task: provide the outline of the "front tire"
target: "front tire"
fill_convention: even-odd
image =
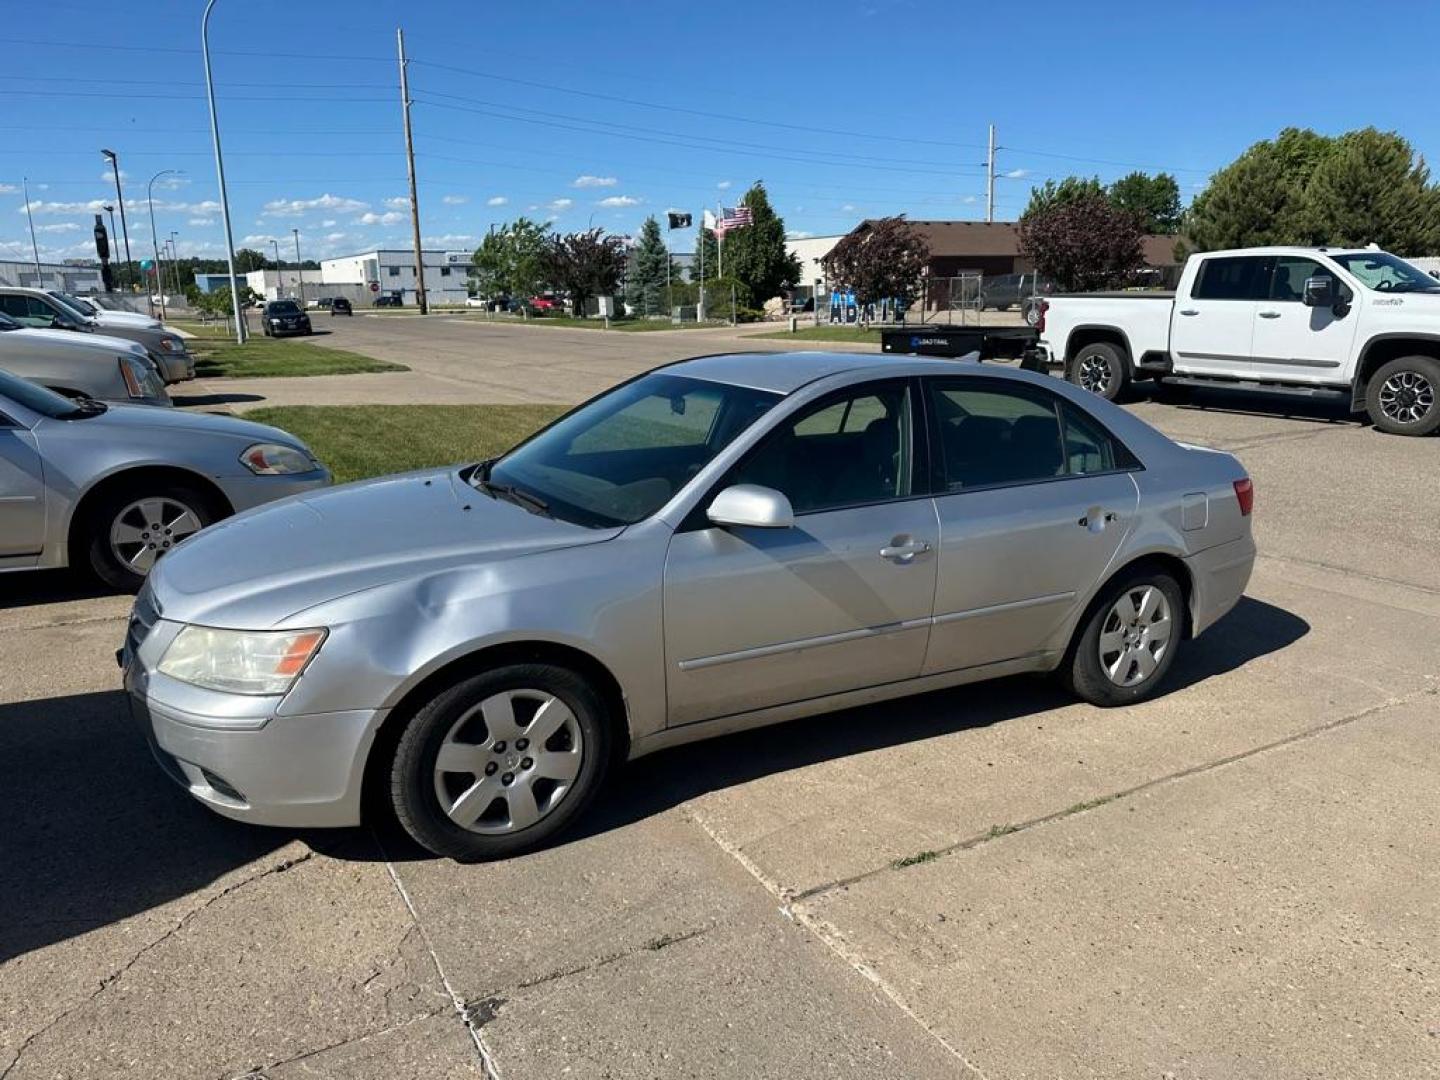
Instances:
[[[390,770],[391,803],[400,823],[415,841],[436,854],[465,862],[503,858],[536,848],[564,829],[584,811],[601,786],[610,761],[611,744],[609,720],[603,698],[585,678],[566,668],[542,663],[505,665],[464,679],[439,692],[413,716],[399,739]]]
[[[85,558],[93,574],[105,583],[124,592],[137,593],[155,562],[184,540],[223,516],[202,491],[181,483],[165,482],[130,485],[105,494],[86,516]]]
[[[1128,389],[1131,380],[1128,361],[1120,348],[1107,342],[1095,342],[1081,348],[1071,362],[1068,375],[1069,381],[1107,400],[1114,401],[1121,399]]]
[[[1184,630],[1184,597],[1178,582],[1166,572],[1142,569],[1122,576],[1105,587],[1088,609],[1060,671],[1063,683],[1078,697],[1096,706],[1111,707],[1140,702],[1156,693],[1175,658]]]
[[[1367,412],[1376,428],[1387,433],[1411,436],[1429,435],[1440,429],[1440,362],[1431,357],[1418,355],[1398,358],[1383,365],[1371,376],[1366,389],[1366,404]]]

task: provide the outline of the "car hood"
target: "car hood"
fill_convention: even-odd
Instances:
[[[105,311],[95,316],[94,320],[102,330],[106,326],[121,326],[129,328],[158,329],[163,328],[160,320],[136,313],[110,312]]]
[[[133,340],[109,336],[99,333],[78,334],[73,331],[32,328],[4,331],[0,336],[0,342],[27,340],[41,343],[48,349],[104,350],[111,353],[121,353],[147,355],[145,348]]]
[[[461,480],[457,469],[402,474],[303,494],[244,513],[205,530],[157,564],[150,585],[165,619],[244,629],[271,627],[314,606],[384,584],[611,539],[623,529],[592,529],[549,518],[479,492]]]
[[[117,437],[122,434],[118,429],[138,427],[173,430],[177,434],[191,432],[203,435],[230,436],[245,442],[272,442],[308,450],[299,439],[281,429],[220,414],[179,410],[160,412],[150,407],[111,403],[105,413],[65,423],[83,423],[88,426],[117,429]],[[237,455],[243,446],[237,441]]]

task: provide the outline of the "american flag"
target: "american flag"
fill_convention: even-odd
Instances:
[[[720,206],[720,217],[714,228],[716,235],[722,238],[729,229],[744,227],[753,224],[752,210],[744,205],[728,209]]]

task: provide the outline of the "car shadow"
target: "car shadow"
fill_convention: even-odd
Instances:
[[[1312,398],[1279,393],[1270,394],[1248,390],[1215,389],[1198,387],[1162,387],[1152,383],[1135,384],[1135,399],[1171,406],[1185,411],[1216,412],[1307,421],[1312,423],[1359,427],[1370,423],[1364,413],[1351,413],[1347,402],[1323,398]]]
[[[0,578],[4,585],[0,590],[0,610],[118,595],[116,590],[98,581],[69,569],[52,569],[6,575]]]
[[[0,705],[0,787],[8,804],[3,872],[0,876],[0,962],[138,914],[200,889],[298,838],[327,855],[353,861],[417,861],[435,858],[408,838],[393,821],[377,821],[373,830],[284,830],[233,823],[198,804],[163,775],[129,717],[122,692],[111,691]],[[585,819],[550,845],[559,848],[648,818],[706,793],[830,760],[1037,715],[1074,701],[1051,680],[1020,676],[831,713],[661,752],[620,768]],[[1306,621],[1273,605],[1246,598],[1222,622],[1182,651],[1170,675],[1170,693],[1193,686],[1292,644],[1310,630]]]
[[[248,393],[230,392],[191,394],[176,394],[172,392],[170,396],[175,407],[191,408],[209,406],[220,406],[245,402],[255,402],[267,400],[261,395]],[[200,378],[217,378],[222,376],[200,374]]]

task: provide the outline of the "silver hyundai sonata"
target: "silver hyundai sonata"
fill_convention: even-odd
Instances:
[[[374,793],[423,846],[461,860],[505,856],[542,842],[579,816],[614,763],[676,744],[814,713],[1018,672],[1055,672],[1083,700],[1112,707],[1156,693],[1180,648],[1237,603],[1252,571],[1251,480],[1231,455],[1176,444],[1125,411],[1056,379],[967,363],[794,352],[703,357],[660,368],[598,396],[496,460],[342,486],[242,514],[209,529],[158,564],[136,603],[121,657],[131,704],[163,768],[204,804],[233,819],[291,826],[353,826]]]

